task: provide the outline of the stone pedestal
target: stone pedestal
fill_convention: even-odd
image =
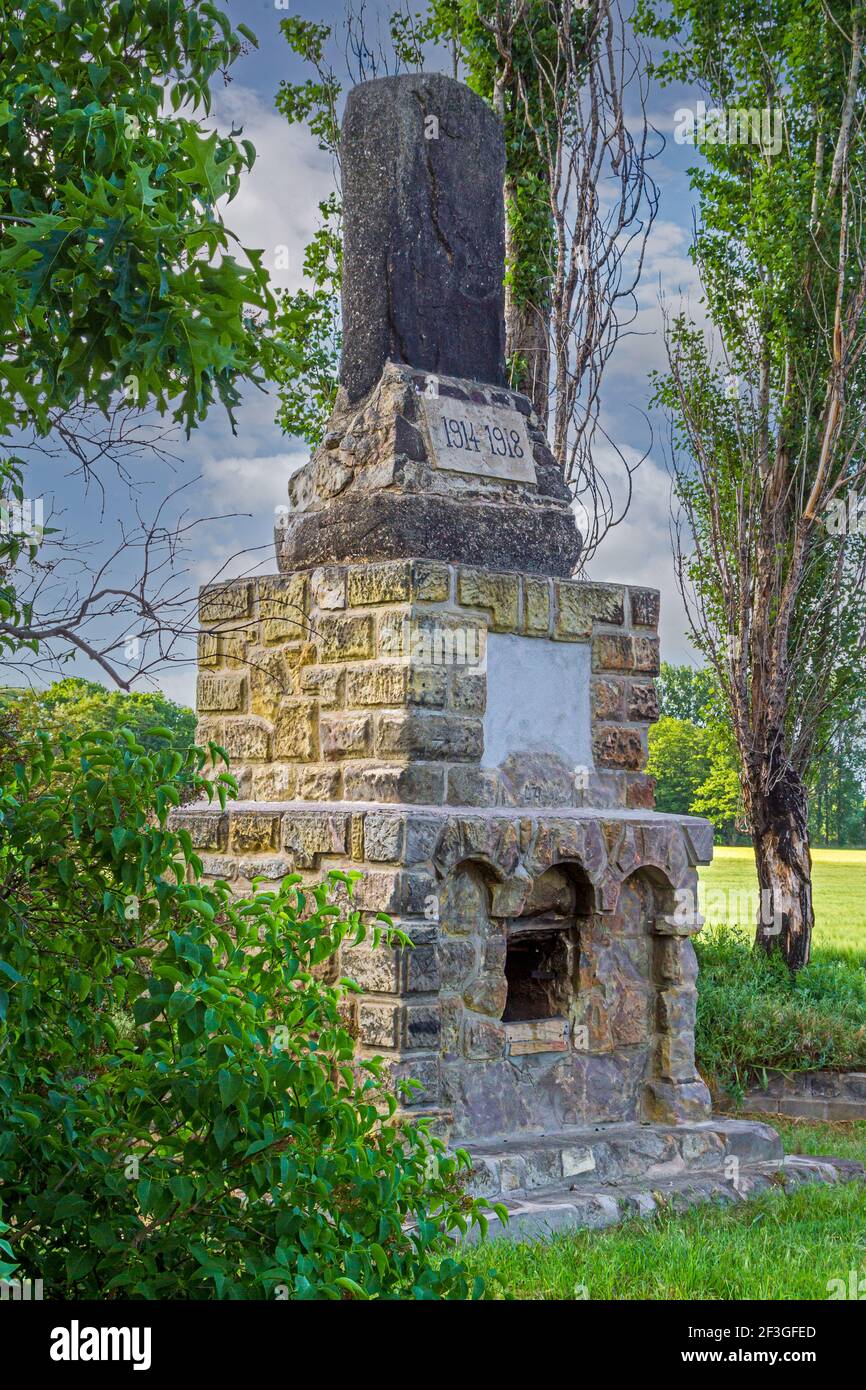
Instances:
[[[713,835],[707,822],[653,812],[651,780],[643,773],[648,725],[655,714],[658,596],[650,590],[409,559],[319,567],[218,586],[203,594],[199,690],[200,738],[218,741],[231,756],[243,799],[220,813],[190,807],[177,815],[204,854],[205,871],[246,889],[253,877],[299,872],[317,879],[329,868],[361,869],[357,903],[367,913],[386,912],[412,936],[413,949],[401,952],[351,949],[340,967],[365,988],[353,1015],[360,1051],[389,1057],[394,1073],[421,1081],[415,1101],[454,1141],[540,1134],[578,1124],[694,1120],[709,1114],[709,1096],[694,1066],[696,864],[709,860]]]

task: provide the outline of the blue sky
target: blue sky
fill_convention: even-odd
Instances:
[[[666,469],[664,421],[653,420],[654,441],[647,418],[651,369],[664,366],[659,296],[676,306],[683,300],[698,316],[699,293],[688,253],[692,222],[692,203],[686,170],[696,157],[693,148],[673,141],[675,111],[699,94],[653,86],[649,102],[650,118],[668,142],[652,168],[662,196],[638,294],[639,317],[609,363],[603,395],[602,425],[623,449],[641,454],[651,444],[650,455],[637,472],[634,502],[626,521],[609,534],[590,566],[590,578],[648,584],[662,590],[662,652],[669,661],[690,659],[684,616],[674,583],[669,532],[670,488]],[[235,22],[243,21],[259,36],[260,46],[236,62],[229,86],[215,88],[211,125],[242,127],[257,149],[257,162],[237,198],[225,208],[226,220],[245,246],[262,248],[275,283],[295,290],[301,283],[302,249],[316,227],[318,202],[334,186],[330,161],[303,130],[289,127],[273,106],[280,79],[298,80],[304,74],[278,29],[287,12],[335,24],[339,41],[344,11],[342,3],[305,3],[295,0],[291,11],[268,0],[227,0],[224,6]],[[171,506],[178,512],[216,518],[191,530],[177,585],[196,587],[220,573],[273,571],[272,531],[275,507],[285,502],[288,476],[309,454],[303,442],[284,436],[274,424],[275,396],[250,389],[238,414],[238,432],[233,437],[226,415],[217,407],[187,442],[179,433],[169,446],[176,457],[169,466],[147,459],[133,466],[136,497],[144,515],[153,510],[168,489],[183,488]],[[28,492],[45,498],[45,508],[73,545],[72,566],[84,555],[91,565],[110,553],[135,517],[128,490],[109,471],[103,475],[104,497],[96,486],[87,490],[62,455],[32,462]],[[191,660],[154,673],[153,682],[174,698],[193,703],[195,668]],[[66,669],[68,674],[96,675],[82,659]],[[370,3],[367,11],[373,28],[378,7]]]

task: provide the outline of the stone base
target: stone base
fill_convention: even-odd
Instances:
[[[464,1145],[473,1160],[471,1186],[474,1193],[492,1200],[527,1198],[540,1191],[584,1192],[617,1188],[631,1184],[651,1188],[658,1182],[698,1176],[706,1172],[727,1171],[734,1179],[742,1166],[781,1161],[785,1154],[778,1133],[760,1121],[715,1117],[700,1121],[667,1125],[634,1123],[578,1126],[547,1134]]]
[[[345,948],[338,968],[361,988],[351,1003],[350,1022],[361,1056],[383,1056],[392,1077],[418,1080],[411,1108],[434,1118],[439,1134],[455,1145],[538,1135],[585,1124],[679,1125],[709,1118],[710,1094],[695,1069],[694,1034],[697,966],[691,938],[698,928],[696,864],[702,856],[705,823],[649,811],[393,806],[359,803],[235,803],[221,811],[201,806],[179,808],[172,820],[188,830],[208,876],[224,878],[244,893],[256,877],[277,880],[293,872],[320,882],[330,869],[359,871],[353,903],[368,921],[386,912],[414,943],[404,950],[371,948],[368,942]]]
[[[518,1242],[544,1240],[555,1234],[573,1230],[601,1229],[635,1218],[646,1218],[672,1211],[679,1212],[709,1202],[729,1204],[745,1201],[769,1189],[788,1192],[805,1183],[831,1183],[866,1180],[866,1170],[857,1162],[835,1158],[792,1155],[780,1159],[741,1164],[735,1179],[722,1169],[705,1169],[674,1177],[604,1185],[541,1190],[531,1195],[504,1200],[508,1219],[504,1223],[494,1214],[490,1216],[487,1237]],[[466,1238],[476,1244],[480,1236],[476,1228]]]

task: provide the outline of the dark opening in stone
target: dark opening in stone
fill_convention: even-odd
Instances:
[[[508,941],[505,964],[507,995],[503,1022],[523,1022],[561,1016],[566,1012],[571,990],[567,933],[560,928],[547,931],[537,930],[512,935]]]

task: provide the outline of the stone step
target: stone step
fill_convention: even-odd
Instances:
[[[487,1237],[515,1242],[543,1240],[558,1232],[586,1229],[602,1229],[636,1217],[647,1218],[669,1211],[682,1211],[710,1201],[731,1204],[744,1201],[772,1187],[790,1191],[804,1183],[866,1181],[866,1171],[861,1163],[842,1159],[796,1155],[774,1160],[741,1164],[733,1178],[725,1169],[712,1168],[652,1181],[562,1187],[504,1200],[508,1222],[491,1213]],[[480,1237],[476,1228],[466,1238],[475,1244]]]
[[[489,1198],[516,1196],[547,1188],[566,1187],[581,1188],[628,1182],[653,1182],[707,1170],[724,1168],[726,1160],[736,1158],[740,1165],[780,1160],[784,1152],[778,1135],[771,1127],[756,1120],[716,1117],[710,1121],[686,1123],[675,1126],[628,1124],[586,1126],[547,1134],[466,1145],[474,1166],[469,1190]]]

